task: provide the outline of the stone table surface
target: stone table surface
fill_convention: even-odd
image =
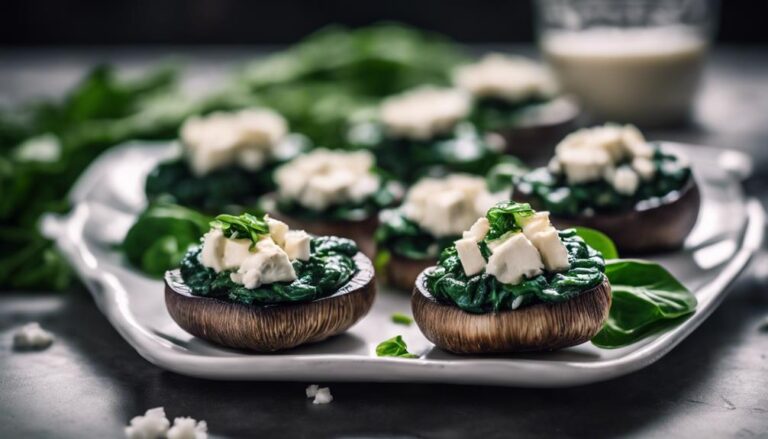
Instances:
[[[143,360],[112,328],[83,290],[65,294],[0,292],[0,438],[54,437],[92,438],[122,437],[122,428],[130,418],[155,406],[165,406],[170,417],[189,416],[207,420],[212,437],[539,437],[768,437],[768,253],[763,249],[731,289],[727,298],[707,321],[668,355],[641,371],[603,383],[564,389],[531,389],[431,384],[328,383],[335,398],[330,405],[316,406],[304,397],[305,382],[219,382],[190,378],[165,371]],[[747,192],[768,202],[768,49],[762,48],[718,47],[712,52],[694,122],[683,128],[647,131],[648,137],[742,149],[753,157],[754,174],[746,183]],[[139,71],[173,53],[181,53],[189,65],[185,83],[192,91],[224,77],[228,68],[260,51],[247,48],[148,49],[98,48],[94,49],[52,49],[0,50],[0,104],[59,94],[95,62],[111,62],[128,71]],[[11,348],[14,327],[36,320],[56,335],[55,344],[43,352],[15,352]]]

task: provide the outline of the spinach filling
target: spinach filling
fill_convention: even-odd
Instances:
[[[306,261],[295,260],[292,263],[298,278],[291,282],[281,282],[266,284],[254,289],[249,289],[232,281],[230,277],[231,270],[217,273],[213,269],[203,266],[199,259],[201,247],[192,248],[182,260],[180,268],[181,276],[193,295],[210,297],[232,302],[260,306],[264,305],[310,301],[332,295],[348,282],[359,271],[353,257],[358,251],[356,244],[352,240],[336,237],[318,237],[312,239],[310,245],[310,258]]]
[[[556,273],[544,273],[515,285],[503,284],[493,276],[483,272],[470,277],[466,276],[455,246],[450,246],[442,252],[437,267],[426,275],[426,285],[428,290],[436,299],[456,306],[465,311],[472,313],[483,313],[517,309],[522,306],[538,303],[553,303],[566,301],[602,283],[604,278],[605,262],[601,254],[589,246],[577,233],[575,229],[559,231],[559,236],[568,251],[570,267],[568,271]],[[489,210],[487,216],[491,227],[484,241],[479,243],[481,253],[486,262],[492,253],[486,242],[520,231],[520,220],[534,214],[529,205],[511,202],[499,204]]]
[[[148,199],[155,201],[160,200],[203,210],[207,212],[226,211],[228,206],[249,204],[256,201],[258,196],[265,194],[275,189],[275,185],[272,179],[272,175],[275,165],[268,166],[256,172],[247,171],[237,166],[232,166],[214,171],[203,176],[195,176],[183,158],[159,164],[147,177],[145,189]]]
[[[412,183],[424,176],[444,175],[453,172],[460,172],[478,175],[484,175],[503,159],[501,148],[491,144],[469,123],[459,124],[451,133],[426,140],[417,140],[388,137],[382,125],[370,122],[353,127],[349,134],[349,143],[355,148],[370,150],[376,158],[377,165],[391,178],[408,183]]]
[[[582,184],[568,185],[564,175],[554,175],[545,168],[540,168],[515,179],[515,192],[532,198],[532,203],[539,209],[550,211],[553,215],[574,216],[591,211],[603,213],[631,210],[640,202],[645,202],[660,206],[664,197],[681,190],[692,178],[691,170],[674,155],[665,153],[658,145],[654,145],[655,150],[652,159],[656,173],[651,181],[641,181],[636,192],[630,196],[619,194],[610,184],[603,180]],[[626,164],[619,162],[618,166]]]
[[[548,103],[551,99],[543,97],[532,97],[525,100],[513,103],[503,99],[495,98],[481,98],[476,101],[470,119],[477,127],[480,131],[497,131],[515,127],[523,110],[532,106]]]
[[[381,250],[385,250],[395,255],[414,260],[421,260],[437,258],[442,250],[452,244],[459,236],[436,237],[419,226],[416,222],[411,220],[398,210],[390,210],[382,213],[380,217],[381,222],[374,236],[377,246]]]

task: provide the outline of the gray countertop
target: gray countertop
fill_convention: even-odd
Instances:
[[[329,406],[315,406],[303,396],[306,383],[217,382],[190,378],[163,371],[142,359],[109,325],[84,291],[64,295],[0,293],[0,437],[122,437],[122,428],[130,418],[156,406],[165,406],[170,417],[185,416],[206,419],[213,437],[526,437],[530,436],[589,437],[637,436],[664,437],[768,437],[768,254],[763,249],[733,287],[725,301],[705,323],[667,356],[642,371],[608,382],[567,389],[525,389],[455,385],[406,384],[329,383],[335,399]],[[745,183],[748,192],[768,202],[768,49],[721,47],[712,52],[694,123],[681,129],[648,131],[648,137],[736,148],[754,156],[754,176]],[[189,65],[186,83],[193,90],[224,76],[227,69],[257,52],[246,48],[168,49],[104,49],[0,51],[0,104],[59,93],[95,62],[110,61],[129,71],[140,70],[171,52],[182,52]],[[46,351],[30,353],[13,352],[10,347],[14,327],[35,320],[54,333],[57,341]]]

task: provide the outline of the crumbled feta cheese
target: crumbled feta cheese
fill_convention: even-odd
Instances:
[[[490,223],[486,217],[479,217],[476,221],[467,231],[463,232],[462,237],[466,239],[472,239],[476,242],[482,241],[487,234],[490,228]]]
[[[290,260],[300,260],[305,261],[309,259],[310,255],[310,236],[304,231],[296,231],[292,230],[285,234],[285,240],[284,249]]]
[[[515,103],[524,101],[534,98],[549,98],[557,93],[557,84],[552,74],[546,67],[525,57],[496,54],[489,54],[476,63],[459,67],[454,73],[453,79],[456,86],[469,92],[473,95],[481,98],[486,97],[502,99]]]
[[[477,241],[472,238],[462,238],[462,239],[455,241],[455,247],[466,276],[472,276],[481,272],[485,267],[486,263],[480,251]]]
[[[389,134],[396,137],[401,137],[419,140],[425,140],[450,131],[460,121],[464,119],[469,115],[471,108],[470,96],[466,92],[456,89],[444,89],[428,86],[419,88],[385,99],[380,108],[380,120]]]
[[[194,419],[189,417],[178,417],[174,419],[174,423],[167,433],[167,439],[207,439],[208,435],[208,430],[206,421],[202,420],[198,422]]]
[[[201,176],[218,169],[235,164],[252,171],[259,170],[273,154],[275,148],[285,136],[288,130],[285,119],[273,111],[265,109],[248,109],[232,113],[218,112],[202,117],[191,117],[184,122],[180,134],[191,169],[196,175]]]
[[[265,219],[269,228],[270,236],[276,244],[282,247],[285,244],[286,236],[289,230],[289,226],[285,223],[281,221],[266,216]]]
[[[637,162],[636,171],[642,175],[644,179],[651,179],[655,171],[653,164],[650,160],[653,154],[653,147],[648,144],[636,127],[629,125],[606,124],[602,126],[579,130],[567,136],[557,145],[550,172],[555,173],[564,173],[568,182],[572,184],[585,183],[604,179],[616,187],[617,177],[622,190],[616,190],[625,195],[632,195],[637,188],[633,182],[637,176],[631,169],[624,170],[619,177],[616,165],[629,160],[634,168]],[[553,164],[555,160],[560,170]],[[633,176],[629,175],[627,171],[632,172]]]
[[[312,384],[307,387],[305,391],[306,393],[307,398],[314,398],[316,395],[319,389],[319,385],[315,384]]]
[[[630,196],[635,193],[639,185],[640,181],[637,173],[634,172],[630,167],[623,166],[618,168],[613,176],[612,185],[619,194]]]
[[[532,278],[542,273],[543,265],[539,252],[523,233],[515,233],[510,236],[505,238],[501,238],[501,242],[493,243],[495,245],[489,245],[492,251],[487,264],[486,272],[495,277],[501,282],[505,284],[518,284],[525,278]]]
[[[217,272],[234,269],[238,268],[246,258],[250,256],[250,250],[252,243],[250,239],[227,239],[219,228],[213,228],[203,236],[203,245],[200,256],[200,260],[203,265],[213,269]]]
[[[557,231],[551,223],[549,217],[549,212],[536,212],[534,215],[523,220],[522,229],[523,233],[536,248],[540,255],[545,268],[549,272],[567,271],[570,267],[569,256],[567,249],[560,239]]]
[[[313,404],[327,404],[333,401],[333,397],[328,386],[323,388],[319,388],[316,393],[314,397]]]
[[[642,180],[647,181],[652,180],[655,175],[656,170],[654,164],[650,159],[642,157],[635,157],[632,161],[631,165],[633,170],[639,175]]]
[[[53,337],[51,333],[45,330],[36,322],[31,322],[16,330],[13,337],[13,344],[14,348],[19,349],[41,350],[50,346],[53,341]]]
[[[147,410],[143,416],[137,416],[131,419],[129,425],[124,429],[126,439],[159,439],[164,437],[168,431],[170,424],[167,418],[163,407],[159,407]]]
[[[478,218],[484,216],[489,204],[495,204],[495,199],[488,191],[485,180],[481,177],[472,176],[461,174],[453,174],[443,178],[426,178],[419,181],[408,191],[402,210],[405,216],[436,237],[461,236],[463,231],[467,230]]]
[[[378,190],[381,183],[379,177],[372,173],[374,162],[373,154],[366,151],[347,152],[343,151],[335,151],[319,148],[309,153],[298,157],[277,169],[275,173],[275,178],[280,196],[297,202],[307,208],[320,211],[332,205],[349,201],[360,202]]]
[[[562,166],[560,162],[556,156],[550,159],[547,165],[547,168],[550,173],[554,175],[558,175],[558,174],[562,173]]]
[[[237,271],[230,274],[230,278],[233,282],[244,285],[248,289],[257,288],[264,284],[269,284],[277,282],[287,282],[295,280],[297,276],[286,252],[280,247],[269,237],[264,237],[256,244],[255,249],[241,264]]]

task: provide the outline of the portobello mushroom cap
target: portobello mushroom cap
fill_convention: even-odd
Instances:
[[[701,203],[701,195],[695,180],[692,176],[681,189],[665,196],[661,204],[656,206],[643,206],[641,202],[632,210],[613,213],[597,213],[593,215],[580,215],[568,217],[551,214],[550,219],[554,226],[560,229],[572,227],[587,227],[601,231],[610,237],[622,253],[642,254],[679,249],[695,225],[698,217]],[[529,204],[536,210],[544,210],[538,199],[529,195],[513,191],[513,197],[516,201]]]
[[[413,287],[420,273],[427,268],[436,264],[437,258],[417,259],[410,259],[392,253],[390,259],[386,265],[385,280],[388,285],[404,291],[410,291]]]
[[[454,305],[443,303],[435,299],[427,290],[425,272],[434,268],[429,268],[420,274],[415,286],[411,301],[414,320],[426,338],[440,348],[458,354],[507,353],[537,351],[550,351],[580,344],[590,340],[602,327],[608,316],[611,303],[611,289],[607,278],[599,285],[567,301],[556,303],[540,303],[513,310],[475,314],[464,311]]]
[[[308,302],[256,306],[230,302],[219,299],[192,295],[177,269],[165,273],[165,298],[166,306],[173,320],[183,329],[193,335],[224,346],[251,350],[259,352],[272,352],[291,348],[307,343],[317,342],[344,332],[368,313],[373,303],[376,292],[373,267],[369,259],[359,252],[353,257],[359,271],[333,295]]]
[[[580,114],[580,108],[573,98],[561,97],[551,101],[541,104],[534,105],[529,108],[523,109],[515,125],[494,131],[505,139],[506,152],[519,158],[529,164],[545,164],[547,160],[553,153],[555,145],[566,135],[575,129],[576,121]]]

